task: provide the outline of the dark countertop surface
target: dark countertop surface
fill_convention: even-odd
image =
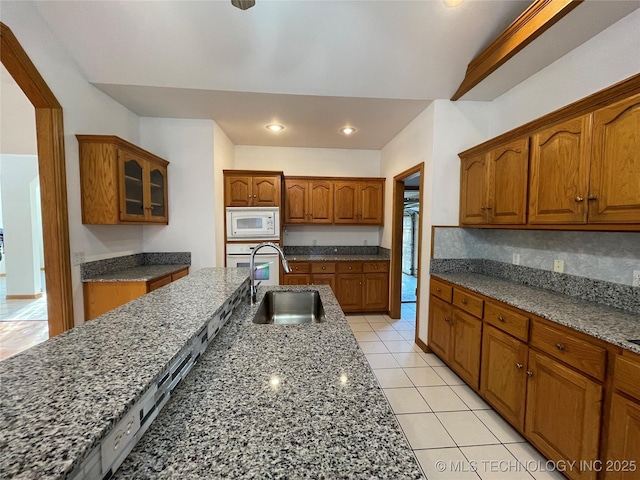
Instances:
[[[185,268],[189,268],[190,264],[167,264],[165,265],[143,265],[109,272],[83,279],[83,282],[137,282],[150,281],[176,272]]]
[[[363,261],[389,261],[390,259],[382,255],[295,255],[287,254],[286,257],[288,261]]]
[[[304,325],[260,325],[251,323],[257,307],[242,303],[141,440],[115,475],[116,479],[161,479],[266,478],[281,479],[300,478],[351,479],[360,478],[419,479],[423,477],[412,451],[346,321],[345,317],[329,287],[268,286],[259,288],[259,301],[265,290],[318,290],[328,319],[325,323]]]
[[[432,273],[432,277],[439,278],[484,295],[538,316],[587,334],[636,353],[640,353],[640,345],[629,342],[630,339],[640,339],[640,316],[626,311],[561,294],[516,283],[500,278],[474,273]]]

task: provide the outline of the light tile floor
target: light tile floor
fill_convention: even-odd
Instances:
[[[415,326],[415,304],[411,321],[410,304],[403,304],[403,319],[394,320],[385,315],[349,315],[347,320],[408,440],[425,475],[428,480],[497,480],[560,480],[564,478],[560,473],[548,470],[546,459],[503,419],[435,355],[424,353],[413,341]],[[398,340],[392,333],[410,333],[402,340]]]

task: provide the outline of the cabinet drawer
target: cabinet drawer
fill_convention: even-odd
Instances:
[[[363,262],[363,272],[367,273],[388,272],[388,262]]]
[[[172,282],[171,274],[167,276],[153,281],[152,280],[149,284],[148,290],[151,292],[164,286]]]
[[[483,300],[475,295],[469,293],[465,290],[461,290],[457,288],[454,288],[453,299],[453,304],[457,307],[479,318],[482,318],[483,312]]]
[[[506,309],[492,303],[487,302],[485,307],[484,320],[490,324],[503,331],[510,334],[519,339],[527,342],[528,338],[529,322],[529,318],[525,316]]]
[[[452,301],[453,287],[452,287],[437,280],[431,278],[430,287],[430,293],[436,296],[449,303]]]
[[[530,345],[600,380],[604,380],[606,364],[606,350],[598,346],[592,344],[572,334],[566,328],[558,328],[545,325],[538,321],[534,321],[532,327]]]
[[[362,272],[362,262],[337,262],[337,273],[358,273]]]
[[[614,383],[614,387],[640,400],[640,361],[635,361],[625,356],[618,355],[615,360]]]
[[[336,264],[332,262],[317,262],[315,263],[311,263],[311,273],[336,273]]]
[[[291,269],[291,273],[310,273],[310,264],[306,262],[289,262],[289,265]]]

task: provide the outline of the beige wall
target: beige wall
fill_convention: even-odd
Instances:
[[[37,155],[37,150],[35,120],[35,110],[31,103],[3,66],[0,71],[0,154]]]

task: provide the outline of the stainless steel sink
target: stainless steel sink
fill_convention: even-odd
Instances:
[[[253,323],[262,324],[276,324],[280,325],[293,324],[306,324],[323,322],[326,318],[323,306],[318,291],[302,291],[298,292],[286,291],[267,291],[253,319]]]

